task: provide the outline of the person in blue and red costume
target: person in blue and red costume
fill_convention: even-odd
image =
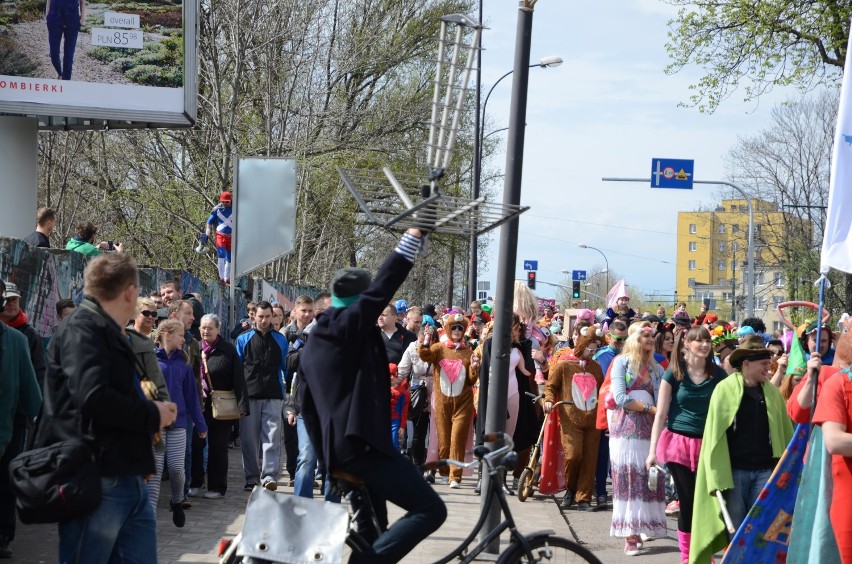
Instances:
[[[220,281],[224,284],[230,284],[231,242],[233,226],[232,207],[232,193],[224,190],[219,197],[220,203],[212,210],[207,222],[205,233],[201,238],[201,246],[205,245],[215,228],[215,245],[217,253],[217,265]]]

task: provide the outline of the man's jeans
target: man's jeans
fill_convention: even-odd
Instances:
[[[313,484],[318,462],[316,452],[311,442],[310,437],[302,417],[297,416],[295,425],[298,437],[299,451],[297,465],[295,473],[294,495],[313,499]],[[330,494],[331,486],[330,481],[327,476],[324,485],[324,500],[340,503],[340,496]]]
[[[350,558],[350,563],[371,563],[398,562],[424,539],[441,526],[447,515],[446,507],[436,492],[423,479],[416,467],[395,450],[391,457],[374,451],[369,451],[339,465],[340,470],[347,472],[361,479],[369,490],[377,519],[382,526],[383,532],[377,539],[370,532],[372,528],[369,516],[364,512],[359,512],[358,529],[372,545],[372,552],[355,554]],[[407,511],[406,515],[395,522],[391,528],[387,528],[387,501]],[[357,513],[361,500],[353,499],[353,508]]]
[[[729,514],[735,529],[738,529],[748,512],[756,501],[760,492],[771,476],[773,469],[757,470],[750,470],[732,469],[734,489],[723,492]]]
[[[249,398],[250,415],[240,417],[240,438],[246,484],[259,484],[266,480],[277,481],[279,470],[279,463],[281,446],[282,410],[282,399],[259,399]]]
[[[101,478],[102,489],[101,505],[91,515],[59,524],[59,560],[63,564],[99,562],[106,563],[118,562],[147,564],[157,561],[156,521],[154,511],[148,499],[147,487],[142,476],[105,476]]]

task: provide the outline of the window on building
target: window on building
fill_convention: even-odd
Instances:
[[[774,272],[773,284],[777,287],[783,287],[784,285],[784,276],[782,272],[776,272],[775,274]]]
[[[718,245],[718,249],[720,252],[724,252],[726,249],[726,244],[724,241],[720,241]]]
[[[772,298],[773,305],[773,309],[776,310],[778,309],[778,305],[783,302],[783,296],[778,295],[774,295]]]
[[[695,278],[689,278],[688,281],[688,286],[690,287],[694,287],[695,285]]]
[[[690,260],[688,263],[688,269],[692,271],[692,270],[696,270],[696,261],[694,260]]]
[[[737,224],[732,224],[731,229],[732,234],[736,235],[737,234],[738,234],[740,230],[740,226]]]
[[[689,243],[689,251],[691,252],[695,252],[697,249],[697,242],[691,241]]]
[[[774,321],[772,324],[772,328],[773,332],[776,331],[783,331],[784,327],[783,322],[778,321]]]
[[[732,298],[732,294],[728,292],[723,292],[722,294],[722,298],[720,298],[724,301],[730,301]]]
[[[718,230],[719,234],[725,234],[726,232],[726,227],[724,223],[720,223],[719,226]]]
[[[732,243],[732,250],[734,251],[738,251],[740,247],[740,246],[739,242],[735,242],[737,241],[733,242]]]
[[[696,224],[690,224],[689,227],[689,233],[691,234],[695,234],[697,230],[697,228]]]
[[[721,286],[725,284],[726,284],[726,278],[722,277],[718,277],[720,278],[717,278],[717,285]]]
[[[755,284],[763,284],[765,283],[765,279],[764,272],[760,272],[755,274],[755,281],[754,279]]]
[[[717,265],[717,269],[720,271],[725,271],[726,269],[726,261],[724,260],[719,260]]]
[[[755,309],[760,310],[766,309],[765,308],[766,301],[765,297],[756,297],[755,300]]]

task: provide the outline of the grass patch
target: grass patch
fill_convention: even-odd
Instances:
[[[0,75],[17,76],[33,76],[39,65],[33,61],[23,52],[18,47],[14,40],[7,35],[0,33]]]
[[[90,51],[89,55],[100,61],[108,64],[125,75],[127,79],[134,83],[148,86],[179,87],[183,85],[183,38],[166,38],[160,43],[150,44],[137,52],[125,49],[99,47]]]

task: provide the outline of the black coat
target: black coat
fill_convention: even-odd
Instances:
[[[37,437],[38,446],[83,435],[83,429],[88,429],[87,436],[100,450],[102,475],[147,475],[155,472],[151,438],[160,427],[159,411],[155,405],[144,397],[136,380],[140,371],[133,351],[117,324],[91,298],[87,298],[55,332],[48,351],[48,368],[44,390],[44,410]]]
[[[399,364],[405,351],[411,343],[417,341],[417,335],[397,323],[395,326],[396,330],[389,339],[385,334],[381,333],[386,349],[388,363]]]
[[[220,337],[219,342],[207,357],[206,361],[207,373],[210,385],[213,390],[234,390],[237,399],[240,415],[250,415],[248,396],[244,375],[244,369],[233,344]]]
[[[413,265],[402,255],[394,251],[380,268],[372,282],[356,302],[345,308],[330,308],[317,318],[300,358],[302,384],[305,388],[302,411],[313,445],[323,445],[316,451],[329,470],[369,449],[390,455],[394,452],[390,432],[390,384],[387,358],[382,336],[375,321],[402,284]]]

